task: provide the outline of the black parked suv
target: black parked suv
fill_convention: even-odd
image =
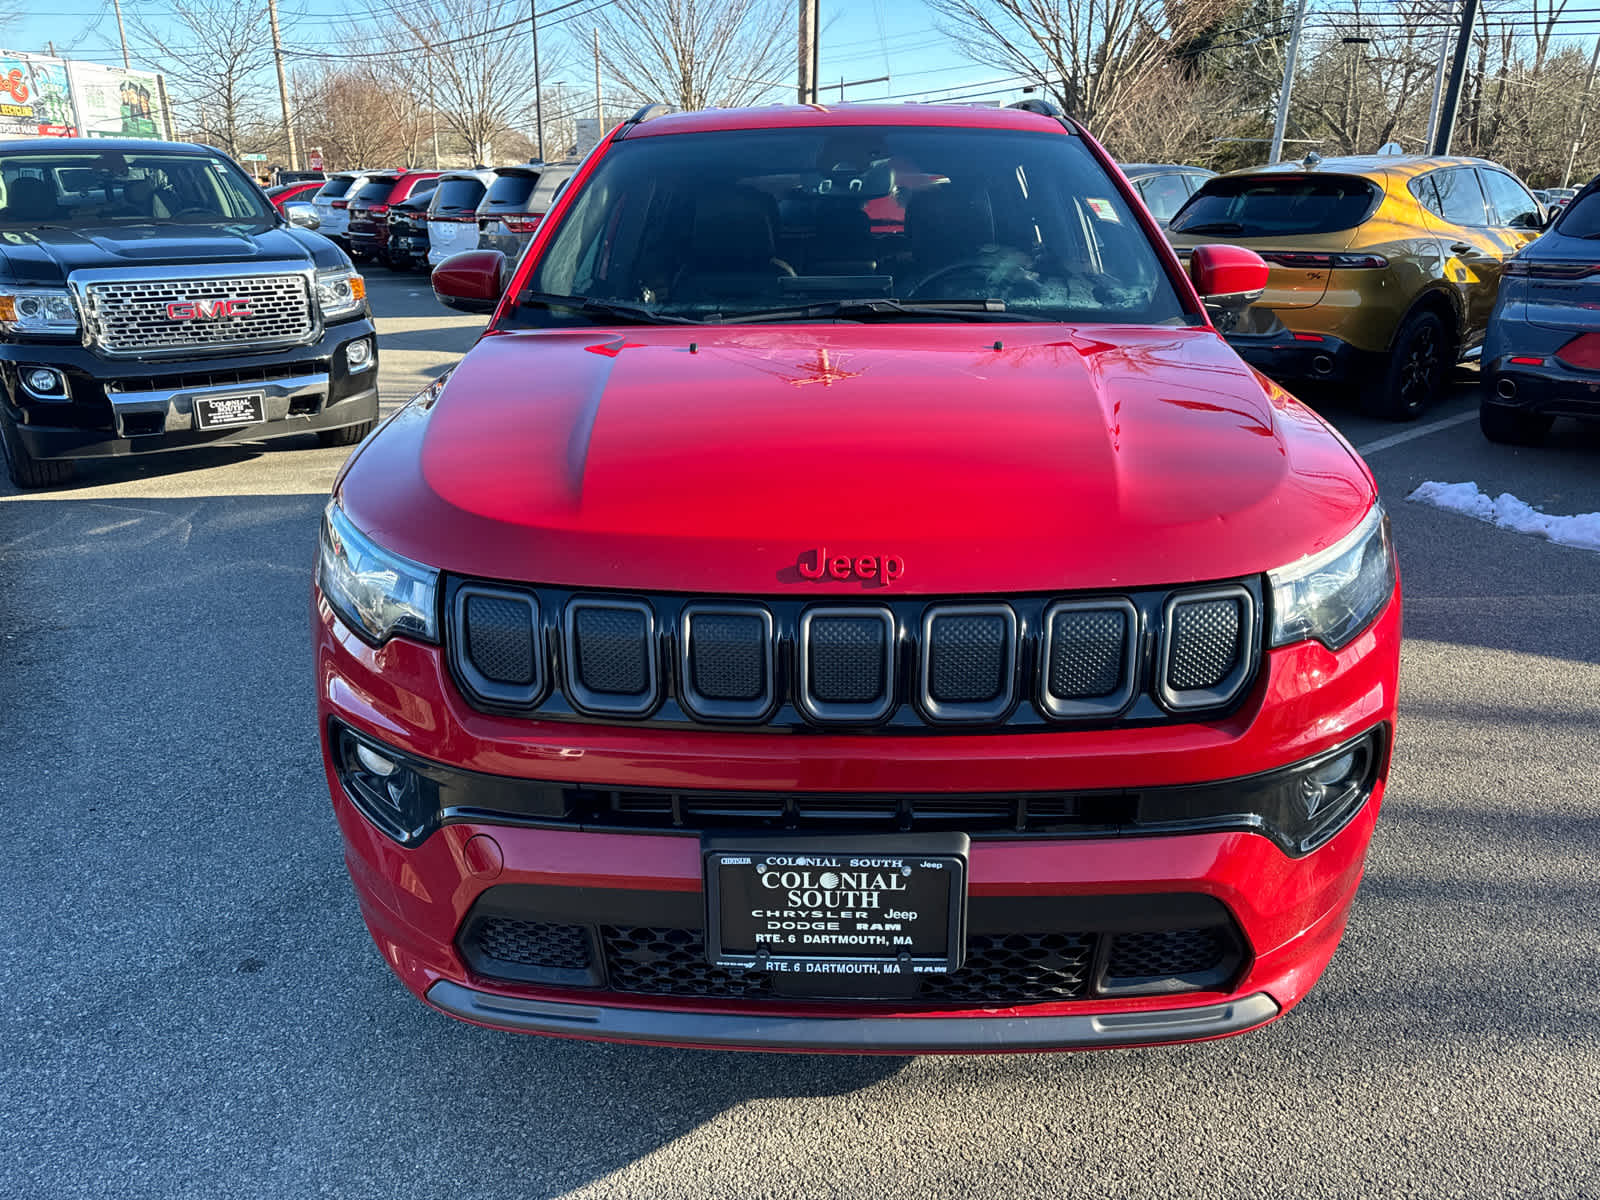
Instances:
[[[66,481],[76,460],[315,432],[324,445],[352,445],[371,429],[377,417],[376,342],[362,280],[337,246],[281,216],[249,178],[221,152],[202,146],[136,140],[0,139],[0,441],[13,483],[28,488]],[[308,206],[298,206],[297,219],[316,221]]]

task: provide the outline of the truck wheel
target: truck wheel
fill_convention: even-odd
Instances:
[[[75,463],[70,460],[42,460],[34,458],[21,443],[9,418],[0,414],[0,440],[10,479],[17,488],[32,489],[54,486],[69,482],[75,474]]]
[[[375,427],[376,421],[369,421],[360,424],[326,430],[318,431],[317,436],[320,445],[324,447],[341,447],[354,445],[366,437]]]
[[[1533,446],[1541,443],[1553,425],[1553,417],[1519,408],[1509,407],[1480,400],[1479,416],[1480,430],[1489,441],[1503,444]]]
[[[1387,366],[1372,389],[1364,392],[1361,405],[1370,415],[1396,421],[1412,421],[1439,397],[1450,366],[1449,337],[1442,319],[1434,312],[1424,310],[1413,313],[1404,320],[1396,336]]]

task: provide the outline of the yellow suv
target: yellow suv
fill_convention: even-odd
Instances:
[[[1320,159],[1310,154],[1305,160],[1237,172],[1208,180],[1172,219],[1167,232],[1180,255],[1200,244],[1219,241],[1250,247],[1267,260],[1272,270],[1264,297],[1223,331],[1244,359],[1279,381],[1347,382],[1359,387],[1362,406],[1372,414],[1399,420],[1415,418],[1439,394],[1453,365],[1480,346],[1506,258],[1539,234],[1544,224],[1543,208],[1511,172],[1478,159],[1387,155]]]

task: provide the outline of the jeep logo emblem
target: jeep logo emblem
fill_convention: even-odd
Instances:
[[[801,577],[808,580],[856,580],[885,587],[902,577],[905,569],[904,558],[891,554],[866,555],[830,554],[824,546],[800,553],[797,564],[797,570]]]
[[[213,320],[236,316],[247,317],[253,315],[248,301],[230,298],[221,298],[212,300],[175,301],[167,304],[166,315],[172,321],[185,321],[198,319]]]

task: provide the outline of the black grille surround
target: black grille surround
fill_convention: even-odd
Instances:
[[[974,732],[1148,725],[1224,718],[1243,705],[1261,668],[1264,607],[1260,578],[1113,593],[944,599],[939,597],[711,598],[673,594],[604,593],[447,577],[444,596],[447,659],[456,685],[473,707],[492,713],[549,719],[799,731],[840,728],[863,733],[930,733],[953,728]],[[536,627],[535,682],[531,686],[473,652],[467,599],[495,595],[522,604]]]
[[[1101,897],[1076,910],[1047,899],[970,902],[976,928],[969,930],[963,965],[953,973],[921,976],[914,996],[882,1002],[931,1008],[993,1007],[1225,989],[1240,976],[1250,957],[1230,913],[1211,897],[1175,894],[1162,896]],[[786,999],[782,977],[756,970],[725,969],[708,963],[702,926],[690,917],[701,896],[601,890],[576,901],[557,888],[514,885],[489,888],[463,922],[455,943],[464,963],[479,978],[529,984],[602,990],[625,995],[768,1001]]]

